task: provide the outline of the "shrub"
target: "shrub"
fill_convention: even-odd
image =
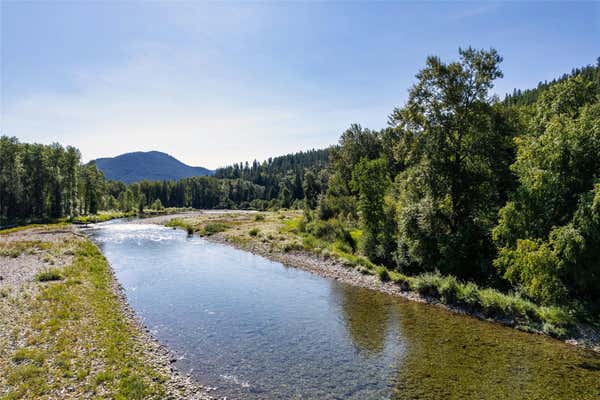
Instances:
[[[160,199],[156,199],[151,205],[150,208],[154,210],[164,210],[164,207]]]
[[[322,255],[323,259],[328,259],[332,257],[332,252],[328,249],[323,249],[321,252],[321,257]]]
[[[303,247],[300,243],[296,242],[290,242],[292,243],[288,243],[284,244],[282,251],[285,253],[292,251],[301,250],[303,249]]]
[[[388,270],[384,267],[379,267],[377,271],[377,274],[379,278],[382,282],[386,282],[390,281],[390,276]]]
[[[305,250],[309,250],[307,251],[313,250],[319,247],[319,245],[318,241],[315,237],[311,236],[306,236],[302,238],[302,244]]]
[[[38,273],[35,277],[37,281],[41,282],[54,281],[62,280],[63,279],[62,275],[56,270],[53,269]]]
[[[260,230],[256,228],[252,228],[249,232],[250,237],[251,236],[255,236],[254,237],[258,235],[260,231]]]
[[[541,319],[553,325],[560,327],[565,327],[570,325],[574,322],[574,318],[563,308],[554,306],[555,307],[539,307],[538,314]]]
[[[477,285],[471,282],[463,284],[457,286],[456,301],[458,304],[466,306],[474,306],[479,304],[480,300],[479,293],[479,289]]]
[[[202,236],[209,236],[218,233],[222,232],[228,229],[229,227],[228,225],[221,223],[209,223],[204,226],[201,231]]]
[[[457,299],[459,283],[455,277],[451,275],[448,276],[440,277],[438,291],[440,295],[442,302],[447,304],[451,304],[455,303]]]
[[[414,278],[412,285],[412,288],[420,294],[424,296],[439,297],[439,291],[438,291],[440,275],[432,273],[425,273]]]
[[[265,216],[261,214],[257,214],[254,219],[256,221],[263,221],[265,220]]]
[[[510,300],[507,296],[493,289],[487,288],[479,290],[480,301],[483,311],[485,315],[490,317],[497,316],[503,316],[508,314],[511,309]]]

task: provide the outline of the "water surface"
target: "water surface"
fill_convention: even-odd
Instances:
[[[600,356],[541,336],[528,334],[468,317],[452,314],[441,309],[327,279],[241,251],[161,226],[116,222],[96,225],[90,231],[114,269],[131,305],[158,339],[179,355],[178,366],[194,375],[201,383],[218,387],[217,395],[238,399],[600,399]]]

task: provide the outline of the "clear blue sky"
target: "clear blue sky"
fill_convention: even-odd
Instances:
[[[580,66],[595,63],[600,53],[600,2],[545,3],[437,2],[425,3],[328,3],[72,2],[14,2],[1,0],[1,109],[0,132],[27,141],[49,143],[54,141],[79,147],[85,160],[137,150],[162,150],[188,163],[212,168],[240,160],[251,160],[336,143],[341,132],[354,122],[376,129],[384,127],[390,110],[404,102],[417,70],[423,66],[427,55],[436,54],[447,60],[455,59],[458,47],[496,48],[504,58],[502,66],[505,76],[493,90],[502,95],[515,87],[526,88]]]

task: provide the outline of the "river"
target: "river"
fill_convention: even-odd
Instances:
[[[188,237],[185,232],[156,225],[110,221],[87,230],[108,259],[125,291],[130,304],[156,338],[178,355],[177,368],[192,374],[200,383],[217,387],[217,395],[237,399],[600,399],[600,357],[595,353],[577,348],[546,337],[521,332],[466,316],[454,314],[440,308],[349,285],[276,263],[255,255],[197,237]]]

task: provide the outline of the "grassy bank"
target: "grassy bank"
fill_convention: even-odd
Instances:
[[[4,235],[0,242],[0,261],[7,264],[5,274],[16,274],[12,281],[10,276],[4,276],[0,306],[5,317],[0,317],[0,398],[4,400],[21,398],[112,398],[112,399],[164,398],[166,391],[164,383],[168,377],[150,361],[145,353],[141,332],[127,317],[117,293],[109,265],[100,252],[89,240],[63,233],[58,240],[46,241],[50,230],[44,235],[22,235],[22,239]],[[15,268],[10,268],[8,257],[11,263],[22,263],[23,270],[28,270],[33,276],[19,277],[21,264],[14,264]],[[39,268],[31,269],[38,262]]]
[[[562,339],[576,335],[577,319],[565,308],[540,306],[516,294],[501,292],[495,289],[482,287],[470,282],[462,282],[451,276],[445,276],[435,273],[428,273],[415,276],[408,276],[372,263],[357,250],[357,243],[362,235],[359,230],[344,231],[332,224],[320,223],[307,226],[300,211],[281,211],[249,214],[208,214],[192,218],[179,218],[170,221],[169,226],[176,226],[204,236],[217,234],[225,240],[240,247],[250,249],[259,246],[269,253],[294,253],[303,252],[327,261],[341,264],[362,274],[376,276],[380,280],[396,287],[405,293],[413,293],[430,302],[440,302],[460,311],[497,321],[527,331],[541,332]]]

